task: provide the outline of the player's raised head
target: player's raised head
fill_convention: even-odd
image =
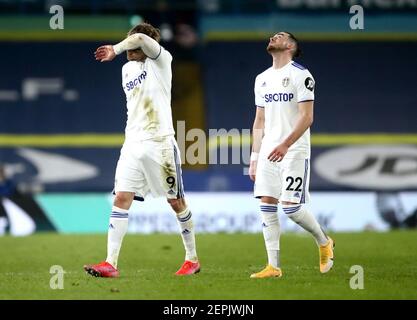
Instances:
[[[129,36],[136,33],[142,33],[152,38],[158,42],[160,42],[160,30],[156,28],[150,24],[145,22],[144,22],[137,25],[130,30],[129,31],[127,35]]]
[[[301,54],[300,46],[298,41],[296,37],[292,33],[285,31],[281,31],[269,38],[269,42],[267,48],[268,53],[278,52],[282,52],[287,51],[291,52],[293,58],[299,57]]]

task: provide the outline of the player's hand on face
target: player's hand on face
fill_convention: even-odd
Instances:
[[[286,145],[282,144],[280,144],[272,150],[273,151],[269,154],[268,159],[269,160],[273,162],[278,162],[282,160],[286,154],[288,150],[288,148]]]
[[[248,171],[250,179],[253,181],[255,181],[256,177],[256,173],[257,161],[251,161],[250,164],[249,171]]]
[[[97,48],[94,54],[95,55],[95,59],[101,62],[110,61],[114,59],[116,55],[115,53],[112,45],[105,45],[98,48]]]

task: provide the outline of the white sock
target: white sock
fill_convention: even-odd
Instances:
[[[123,239],[127,231],[128,227],[128,210],[123,209],[113,206],[111,215],[110,220],[108,234],[107,255],[106,262],[110,263],[113,267],[117,268],[118,258]]]
[[[280,225],[278,216],[277,211],[277,205],[273,204],[261,203],[260,206],[263,224],[263,232],[268,258],[268,264],[269,264],[276,268],[280,267],[279,254]]]
[[[295,222],[307,231],[311,233],[316,240],[319,245],[324,245],[328,243],[328,239],[324,232],[312,213],[303,205],[299,204],[294,205],[282,205],[285,214]]]
[[[181,231],[181,235],[186,253],[185,259],[193,262],[197,262],[198,260],[196,252],[195,238],[194,229],[193,223],[191,218],[192,214],[188,208],[181,213],[177,213],[177,218],[179,226]]]

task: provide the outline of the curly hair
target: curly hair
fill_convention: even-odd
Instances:
[[[143,22],[143,23],[137,25],[130,30],[129,31],[127,35],[129,36],[136,33],[142,33],[152,38],[158,42],[160,42],[160,30],[152,26],[151,24]]]

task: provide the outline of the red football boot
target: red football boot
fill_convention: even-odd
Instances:
[[[89,274],[95,277],[119,277],[119,271],[110,264],[111,263],[105,262],[101,262],[101,263],[94,265],[86,265],[84,266],[84,270]]]
[[[178,275],[191,275],[200,272],[200,263],[198,262],[194,262],[187,260],[186,260],[181,267],[175,274]]]

